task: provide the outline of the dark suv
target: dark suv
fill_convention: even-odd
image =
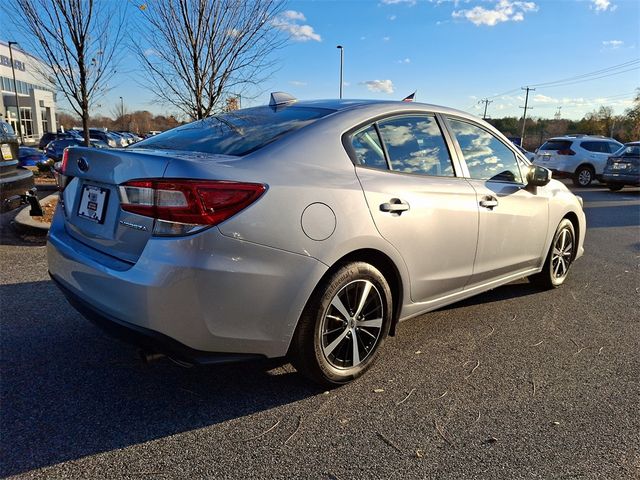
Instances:
[[[7,122],[0,121],[0,211],[5,211],[20,205],[20,201],[12,202],[6,201],[12,197],[23,194],[34,186],[34,182],[33,173],[29,170],[19,166],[19,146],[17,138],[11,126]]]

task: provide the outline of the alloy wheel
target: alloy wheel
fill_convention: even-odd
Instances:
[[[340,369],[346,369],[356,367],[368,358],[374,350],[380,340],[383,324],[384,306],[381,294],[376,286],[369,280],[361,279],[349,283],[337,292],[324,315],[320,327],[321,340],[320,344],[324,356],[331,366]]]
[[[552,274],[556,280],[561,279],[566,276],[573,257],[573,245],[574,241],[572,233],[568,228],[564,228],[556,238],[553,248],[551,260]]]
[[[590,170],[588,169],[583,169],[579,172],[578,177],[578,181],[581,186],[586,186],[590,184],[592,180],[592,175]]]

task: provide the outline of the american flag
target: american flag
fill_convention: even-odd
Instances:
[[[414,91],[413,93],[406,97],[401,101],[405,102],[410,102],[414,101],[415,96],[416,92]]]

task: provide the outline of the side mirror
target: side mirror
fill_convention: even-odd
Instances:
[[[529,170],[526,176],[527,184],[529,186],[545,186],[550,182],[552,174],[548,169],[536,165],[532,165]]]

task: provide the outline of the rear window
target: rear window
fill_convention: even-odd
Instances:
[[[258,149],[290,132],[297,130],[335,111],[330,109],[303,107],[274,108],[266,106],[261,106],[220,114],[176,128],[149,138],[136,144],[134,148],[167,149],[239,156],[247,154]]]
[[[615,152],[614,155],[618,157],[636,157],[640,156],[640,145],[625,145]]]
[[[572,141],[562,140],[549,140],[542,145],[538,150],[564,150],[570,148],[572,144]]]

